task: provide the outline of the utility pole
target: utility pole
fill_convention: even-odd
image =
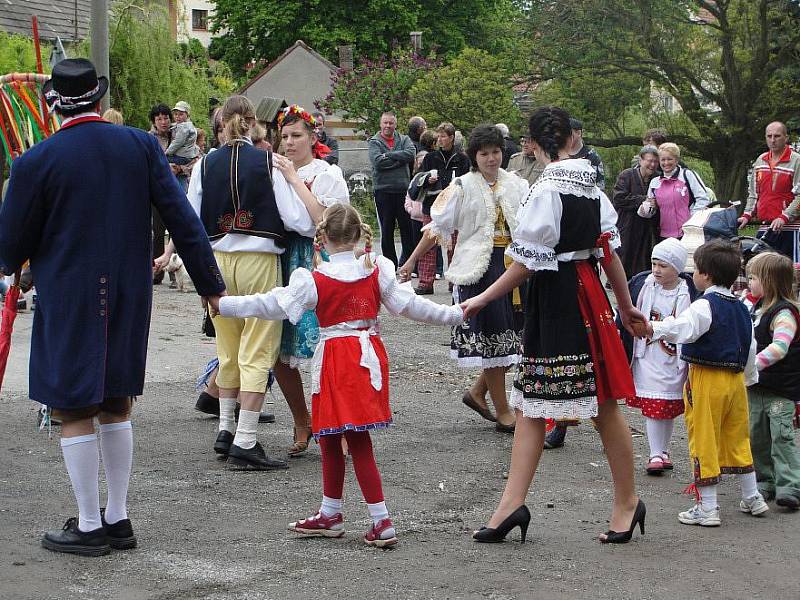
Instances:
[[[110,77],[109,56],[109,51],[108,0],[91,0],[91,57],[97,71],[98,76],[103,76]],[[110,93],[105,95],[101,102],[101,110],[104,111],[110,107]]]

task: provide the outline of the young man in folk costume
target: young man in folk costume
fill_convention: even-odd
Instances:
[[[201,297],[222,296],[226,291],[204,230],[172,174],[156,139],[141,130],[107,124],[98,114],[100,100],[108,89],[108,79],[97,77],[94,66],[84,58],[60,61],[44,89],[49,106],[65,118],[60,131],[28,151],[13,163],[8,191],[0,213],[0,270],[11,274],[29,258],[38,293],[31,345],[29,397],[48,406],[62,422],[62,451],[78,506],[78,517],[69,518],[62,529],[48,531],[41,542],[45,548],[55,551],[94,556],[137,545],[126,508],[133,447],[130,413],[133,398],[142,394],[152,298],[151,212],[159,209]],[[104,514],[100,509],[98,477],[100,451],[108,485],[108,498]],[[94,417],[100,421],[100,435],[95,432]]]

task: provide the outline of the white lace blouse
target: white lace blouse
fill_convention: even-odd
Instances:
[[[602,257],[602,250],[598,248],[556,254],[554,248],[558,245],[561,235],[561,221],[563,209],[561,195],[568,194],[596,199],[600,204],[600,231],[612,234],[608,244],[613,251],[622,244],[616,226],[617,214],[610,200],[594,183],[596,175],[589,161],[584,159],[568,159],[548,164],[541,176],[532,186],[520,205],[517,217],[518,224],[512,234],[513,241],[506,251],[508,256],[532,270],[558,270],[558,263],[586,259],[591,256]]]

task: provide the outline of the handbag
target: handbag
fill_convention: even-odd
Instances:
[[[409,215],[412,220],[419,221],[423,221],[423,206],[422,202],[417,200],[412,200],[407,194],[405,201],[404,207],[406,211]]]

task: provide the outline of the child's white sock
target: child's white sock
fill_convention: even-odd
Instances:
[[[60,439],[64,459],[78,506],[78,526],[81,531],[88,532],[101,527],[101,521],[99,499],[99,456],[97,435],[94,433],[85,435]]]
[[[756,473],[753,470],[753,472],[736,475],[741,487],[742,498],[746,500],[751,498],[759,494],[757,483]]]
[[[127,513],[127,497],[132,464],[133,442],[131,422],[127,421],[119,423],[100,424],[100,445],[108,490],[105,517],[107,523],[112,524],[128,518]]]
[[[372,518],[375,525],[376,525],[381,521],[390,517],[386,505],[385,500],[381,502],[367,505],[370,515]]]
[[[257,426],[260,414],[260,411],[251,411],[241,409],[239,415],[239,420],[233,444],[243,449],[249,449],[254,447],[256,443],[256,438]]]
[[[700,500],[702,508],[707,511],[713,510],[718,507],[717,496],[717,485],[710,485],[708,486],[698,486],[697,489],[700,496]]]
[[[673,426],[673,420],[669,419],[655,419],[647,417],[646,420],[646,429],[648,441],[650,448],[650,457],[661,456],[668,451],[669,442],[671,437]]]
[[[219,402],[220,410],[218,431],[227,431],[232,433],[236,430],[235,419],[235,410],[237,397],[220,397]]]
[[[341,512],[343,504],[342,499],[331,498],[323,495],[323,497],[319,513],[326,517],[331,517]]]

